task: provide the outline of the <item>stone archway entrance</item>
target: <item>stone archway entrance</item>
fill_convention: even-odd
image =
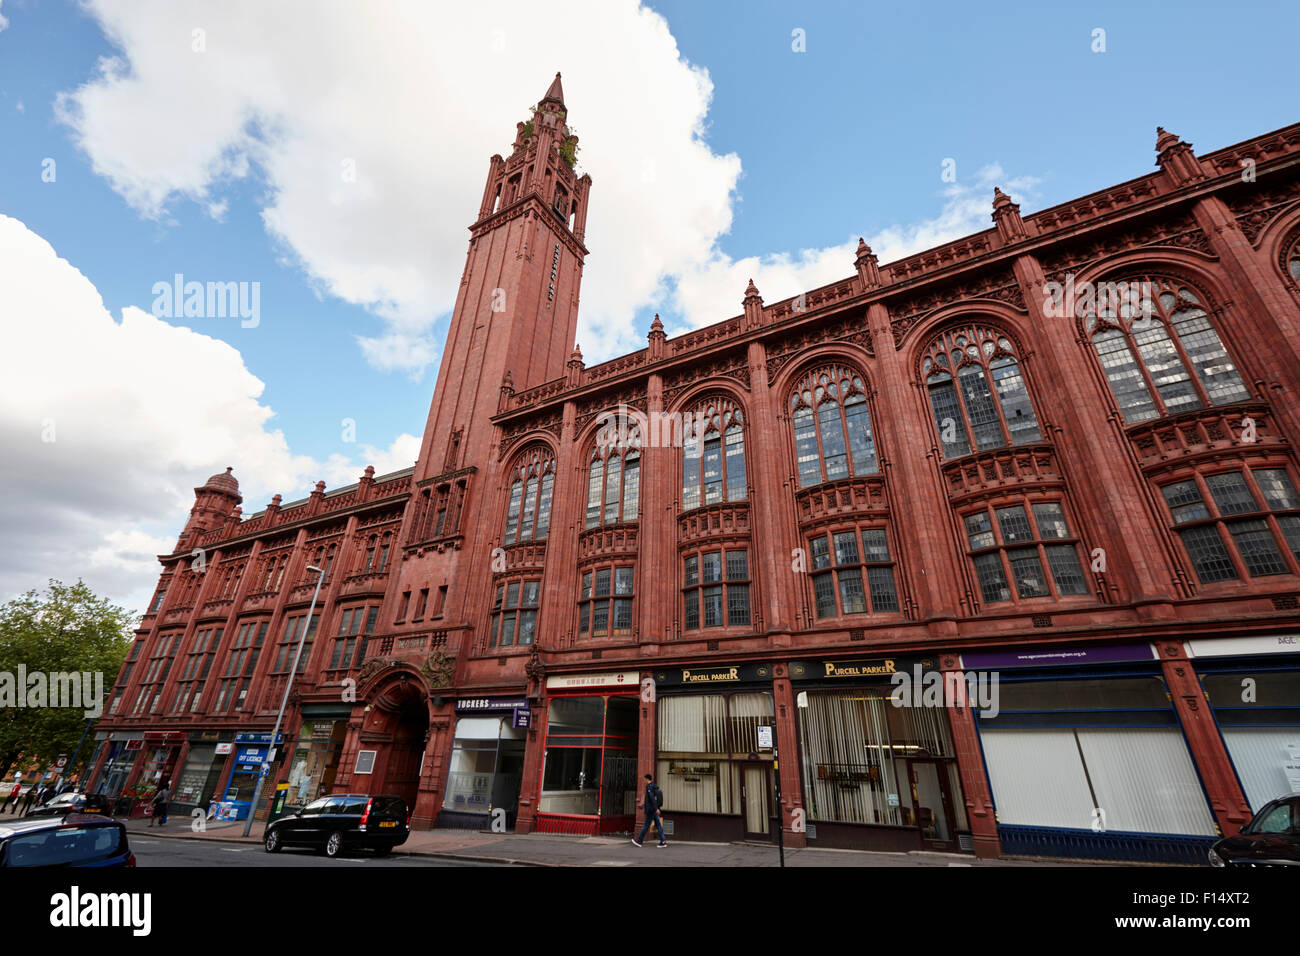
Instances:
[[[397,679],[381,688],[372,699],[361,747],[377,749],[373,779],[366,785],[361,777],[354,782],[358,789],[369,789],[373,795],[393,795],[401,797],[413,812],[418,793],[420,771],[429,729],[429,714],[426,696],[421,683],[411,679]]]

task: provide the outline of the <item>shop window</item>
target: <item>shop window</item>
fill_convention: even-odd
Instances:
[[[1078,554],[1078,538],[1071,533],[1062,504],[1056,501],[1021,502],[999,505],[963,515],[963,521],[971,556],[983,602],[987,604],[1010,600],[1015,596],[1018,600],[1083,595],[1088,593]]]
[[[757,751],[757,726],[775,724],[775,713],[771,693],[761,692],[720,695],[661,696],[658,702],[658,774],[656,778],[664,792],[665,811],[726,814],[743,813],[742,786],[743,761]]]
[[[802,754],[802,775],[805,791],[805,803],[810,819],[831,822],[926,826],[941,818],[951,840],[951,829],[965,829],[956,764],[945,707],[896,706],[890,698],[892,689],[889,685],[800,691],[796,698]],[[919,760],[933,766],[934,788],[913,803],[909,762]],[[939,798],[944,787],[957,818],[950,821],[942,817],[944,802]]]
[[[641,434],[638,424],[626,428],[626,437],[619,436],[619,441],[602,442],[594,448],[588,469],[587,498],[585,527],[590,529],[598,526],[637,521],[639,516],[639,490]],[[616,425],[611,424],[604,426],[617,435]]]
[[[554,457],[548,448],[535,446],[520,456],[515,467],[509,495],[504,540],[505,544],[546,539],[548,535],[554,479]]]
[[[683,414],[682,511],[713,504],[746,500],[747,486],[743,418],[741,409],[729,399],[718,397],[702,404],[693,411]]]
[[[540,812],[606,817],[631,816],[635,814],[638,789],[636,747],[638,728],[638,700],[634,697],[591,697],[553,698],[549,706],[542,788],[539,804]]]
[[[218,714],[242,710],[269,624],[268,620],[246,622],[241,625],[227,657],[227,665],[220,681],[218,695],[211,713]]]
[[[728,549],[690,554],[683,557],[684,577],[683,595],[684,607],[684,626],[686,630],[717,627],[748,627],[751,623],[749,559],[747,549]]]
[[[1288,773],[1288,757],[1300,732],[1300,668],[1279,659],[1253,666],[1235,658],[1217,660],[1205,659],[1197,662],[1205,694],[1251,809],[1257,813],[1265,804],[1293,788]],[[1251,694],[1243,693],[1248,686]]]
[[[540,589],[540,579],[528,579],[501,583],[497,587],[490,627],[489,646],[500,647],[531,645],[535,640]]]
[[[828,366],[813,370],[800,381],[789,400],[800,486],[804,487],[846,478],[878,473],[878,461],[863,379],[856,370],[840,366]]]
[[[578,638],[616,636],[627,636],[633,634],[634,586],[634,566],[610,566],[588,569],[582,573],[580,581]]]
[[[1097,295],[1084,297],[1076,306],[1076,314],[1082,319],[1124,420],[1130,424],[1191,410],[1249,400],[1250,395],[1236,366],[1205,311],[1200,293],[1184,283],[1160,276],[1137,276],[1115,284],[1130,292],[1126,295],[1113,295],[1099,288]]]
[[[292,616],[287,619],[271,672],[275,674],[287,673],[291,665],[306,622],[306,613]],[[307,631],[297,669],[298,675],[305,672],[313,641],[319,624],[320,614],[316,613],[312,618],[311,625]]]
[[[1206,584],[1249,577],[1300,573],[1300,498],[1286,468],[1268,468],[1238,468],[1224,473],[1195,474],[1192,478],[1160,487],[1175,526],[1201,583]]]
[[[1095,831],[1103,815],[1106,832],[1156,833],[1207,836],[1217,831],[1164,681],[1158,676],[1066,677],[1009,674],[1003,671],[999,685],[1000,709],[996,715],[982,714],[978,726],[999,824]]]
[[[946,331],[933,340],[924,355],[921,368],[944,457],[951,458],[987,450],[1039,441],[1042,436],[1012,342],[996,330],[982,325],[969,325]]]
[[[443,805],[444,810],[486,814],[499,806],[511,814],[516,809],[521,781],[525,746],[524,731],[512,728],[509,719],[496,716],[461,717],[457,722]]]
[[[197,713],[210,668],[224,632],[223,627],[209,627],[198,630],[178,681],[178,690],[172,710],[173,714]]]
[[[884,528],[866,528],[859,530],[852,528],[820,535],[809,539],[808,565],[812,584],[817,618],[856,614],[896,612],[899,606],[893,565]]]

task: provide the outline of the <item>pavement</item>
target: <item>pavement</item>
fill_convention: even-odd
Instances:
[[[629,837],[499,833],[456,829],[413,830],[406,843],[394,850],[394,854],[425,855],[449,859],[510,865],[549,866],[625,866],[756,867],[781,865],[776,844],[676,841],[661,850],[651,838],[640,849],[632,844]],[[801,867],[967,867],[1067,866],[1086,865],[1071,862],[1019,859],[981,860],[971,855],[924,852],[875,852],[821,848],[785,849],[785,865]],[[255,822],[248,837],[242,836],[244,822],[207,821],[203,832],[193,831],[190,817],[172,817],[166,826],[150,826],[147,819],[122,820],[131,832],[169,838],[260,844],[265,823]]]

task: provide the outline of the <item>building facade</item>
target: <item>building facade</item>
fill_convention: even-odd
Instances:
[[[657,776],[676,838],[774,840],[798,845],[1191,860],[1268,800],[1300,785],[1300,190],[1300,124],[1204,156],[1161,129],[1156,172],[1027,217],[995,190],[991,229],[886,265],[862,242],[844,280],[771,304],[749,283],[737,317],[670,339],[656,317],[644,349],[588,369],[574,344],[591,178],[576,173],[559,74],[504,157],[492,156],[420,452],[414,468],[281,504],[245,518],[231,468],[202,485],[98,728],[94,784],[115,795],[167,777],[180,803],[243,816],[263,763],[291,807],[335,791],[402,794],[418,827],[504,825],[523,831],[598,833],[632,828],[645,772]],[[269,738],[303,630],[307,633],[278,742]],[[325,571],[313,622],[306,621],[318,575]]]

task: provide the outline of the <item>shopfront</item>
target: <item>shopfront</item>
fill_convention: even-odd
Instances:
[[[125,788],[125,784],[142,752],[144,742],[142,733],[115,732],[110,734],[108,742],[109,750],[95,792],[117,799],[121,797]]]
[[[205,813],[214,802],[218,802],[221,795],[219,788],[227,757],[231,752],[233,735],[207,731],[190,735],[190,747],[183,766],[176,777],[173,789],[173,815],[189,814],[195,808],[203,809]]]
[[[286,810],[290,812],[305,806],[321,796],[331,793],[347,732],[347,726],[350,715],[350,709],[325,709],[308,707],[303,710],[303,720],[289,771]]]
[[[531,717],[529,701],[522,697],[501,698],[480,697],[458,699],[456,703],[456,728],[443,806],[437,822],[440,827],[479,828],[490,825],[493,811],[498,807],[505,811],[505,825],[509,830],[514,828],[525,755],[525,740]]]
[[[262,734],[237,734],[234,741],[235,757],[232,771],[216,815],[219,820],[242,820],[248,816],[253,796],[262,767],[270,755],[270,733]],[[273,788],[264,784],[262,797],[267,797]],[[276,743],[278,751],[283,742],[283,735],[277,735]],[[273,764],[268,774],[268,779],[274,779],[276,769]]]
[[[664,816],[676,838],[706,840],[775,840],[778,814],[771,753],[759,754],[758,727],[775,725],[770,663],[668,668],[652,672],[657,705],[656,780],[664,794]]]
[[[1184,643],[1211,708],[1239,782],[1253,813],[1273,799],[1300,791],[1300,634],[1286,634],[1269,636],[1195,639]]]
[[[541,788],[535,827],[538,832],[598,833],[630,831],[634,825],[639,788],[637,778],[637,746],[639,734],[639,672],[614,672],[601,674],[553,675],[547,678],[547,718]]]
[[[911,686],[943,686],[934,658],[896,658],[791,662],[789,671],[796,702],[801,770],[809,845],[866,849],[966,851],[972,846],[944,694],[901,693],[904,686],[894,675],[904,675]]]
[[[961,658],[965,670],[998,674],[998,707],[995,715],[976,714],[976,724],[997,816],[998,832],[1004,852],[1037,855],[1199,862],[1218,831],[1153,646],[1144,644],[1059,646],[966,654]]]

